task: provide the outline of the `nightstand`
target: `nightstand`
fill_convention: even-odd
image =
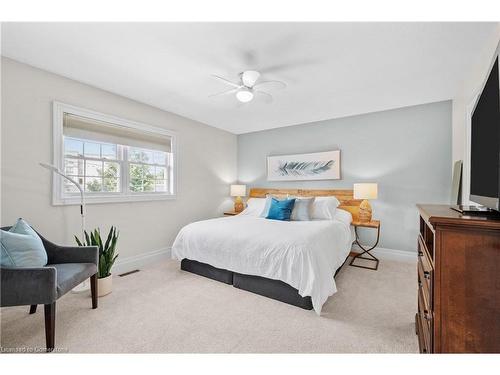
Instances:
[[[358,221],[354,221],[351,223],[354,227],[355,233],[355,242],[359,247],[363,251],[353,257],[350,263],[351,266],[373,270],[378,270],[379,259],[370,253],[377,245],[379,241],[380,233],[380,220],[373,220],[366,222]],[[371,247],[367,248],[363,246],[359,243],[358,228],[369,228],[377,230],[377,236],[375,244]],[[365,266],[359,265],[354,264],[357,259],[361,259],[375,262],[374,267]],[[362,257],[365,253],[368,257]]]
[[[225,217],[226,216],[234,216],[240,214],[237,212],[232,211],[228,211],[223,213]]]

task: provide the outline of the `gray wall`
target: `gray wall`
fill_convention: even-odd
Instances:
[[[351,188],[354,182],[377,182],[379,189],[378,199],[371,202],[374,218],[381,220],[381,238],[379,246],[384,248],[411,251],[415,251],[418,226],[416,203],[448,203],[450,198],[451,180],[451,101],[446,101],[356,116],[238,135],[238,180],[252,187],[313,188]],[[341,149],[341,180],[294,182],[268,182],[266,176],[266,156],[273,155],[316,152]],[[364,232],[363,241],[373,241],[373,235]]]
[[[23,217],[51,240],[60,243],[74,244],[73,234],[79,233],[80,224],[78,206],[51,206],[51,174],[37,164],[42,161],[49,163],[52,159],[52,101],[55,100],[140,122],[176,131],[178,138],[178,192],[176,200],[122,203],[92,204],[87,205],[86,222],[88,228],[100,227],[105,231],[113,224],[121,230],[118,248],[121,262],[138,257],[150,252],[169,249],[180,227],[190,222],[220,216],[223,210],[232,206],[229,196],[229,184],[236,180],[237,139],[235,135],[159,109],[2,57],[1,78],[2,97],[1,132],[1,225],[12,225],[17,217]]]

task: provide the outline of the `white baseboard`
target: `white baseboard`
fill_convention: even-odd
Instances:
[[[134,256],[121,259],[120,260],[120,256],[116,261],[111,272],[115,275],[117,275],[134,270],[139,269],[144,266],[155,262],[159,260],[170,259],[171,255],[171,247],[167,247],[161,249],[141,254]]]
[[[380,259],[394,260],[408,262],[416,262],[417,258],[417,253],[413,252],[400,250],[377,247],[369,252],[373,254],[373,255]],[[356,252],[361,252],[357,246],[353,246],[352,251],[358,253]]]
[[[171,247],[167,247],[161,249],[145,253],[130,257],[120,259],[118,258],[112,270],[113,275],[117,275],[137,269],[160,260],[169,259],[171,258]],[[371,251],[372,254],[381,259],[393,260],[409,262],[415,262],[417,258],[417,254],[413,252],[377,247]],[[359,248],[353,245],[352,252],[360,252]]]

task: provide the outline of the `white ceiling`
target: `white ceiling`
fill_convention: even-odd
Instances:
[[[497,27],[495,23],[2,23],[2,55],[199,121],[237,134],[242,133],[449,99],[456,94],[463,77],[477,60],[477,56]],[[263,73],[263,79],[283,80],[288,86],[285,90],[273,90],[274,100],[271,105],[257,99],[243,106],[232,96],[208,98],[212,94],[229,88],[210,76],[216,74],[235,81],[239,72],[252,68]]]

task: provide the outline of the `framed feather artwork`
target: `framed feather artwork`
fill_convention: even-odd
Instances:
[[[267,156],[267,165],[268,181],[283,181],[314,180],[340,179],[340,150],[332,151],[303,154],[271,156]]]

